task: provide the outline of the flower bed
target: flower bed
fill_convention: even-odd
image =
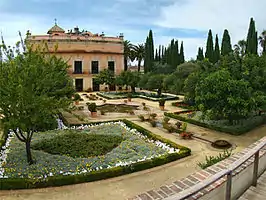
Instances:
[[[132,93],[132,98],[141,98],[154,101],[158,101],[162,98],[166,100],[178,100],[179,98],[175,95],[162,94],[161,96],[157,96],[157,94],[153,93],[141,92],[137,92],[133,94]],[[96,94],[107,99],[122,99],[127,98],[128,92],[100,92]]]
[[[237,125],[230,125],[224,120],[214,121],[216,120],[204,120],[204,121],[200,119],[200,112],[198,111],[193,111],[195,112],[191,112],[184,114],[168,113],[164,113],[164,115],[173,118],[193,124],[207,128],[227,133],[234,135],[239,135],[247,132],[265,123],[266,121],[266,117],[265,115],[259,116],[255,116],[251,118],[242,121],[242,123]]]
[[[43,133],[35,133],[33,137],[32,144],[33,145],[46,139],[50,139],[67,131],[77,132],[81,134],[92,134],[115,135],[122,136],[123,140],[119,145],[107,153],[103,155],[84,158],[80,157],[75,158],[64,155],[53,155],[42,151],[32,150],[33,157],[36,158],[37,164],[27,165],[24,144],[19,141],[10,131],[5,145],[1,152],[0,175],[1,176],[0,183],[1,189],[10,189],[33,188],[64,185],[91,181],[108,178],[146,169],[173,161],[186,156],[190,155],[190,149],[176,144],[159,136],[155,135],[147,130],[127,120],[122,121],[118,121],[99,123],[100,122],[87,125],[83,125],[69,128],[72,130],[56,130]]]
[[[191,110],[195,110],[195,108],[194,107],[183,102],[172,102],[172,106],[178,107]]]

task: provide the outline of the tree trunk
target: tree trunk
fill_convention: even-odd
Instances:
[[[27,161],[29,164],[30,165],[34,163],[32,158],[30,146],[30,140],[26,140],[25,145],[26,143],[26,151],[27,157]]]
[[[162,92],[161,89],[158,89],[157,92],[158,97],[160,97]]]
[[[134,93],[135,93],[135,87],[133,86],[131,86],[131,92]]]
[[[128,69],[127,58],[125,56],[124,61],[124,71],[127,71]]]
[[[139,59],[138,62],[138,72],[140,72],[141,63],[141,59]]]

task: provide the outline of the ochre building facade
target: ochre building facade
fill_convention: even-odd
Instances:
[[[49,53],[54,53],[58,56],[62,57],[69,65],[68,73],[73,79],[73,84],[77,91],[84,91],[89,90],[96,91],[105,89],[106,86],[97,84],[95,77],[99,72],[105,69],[113,70],[116,75],[121,73],[124,69],[124,55],[123,35],[115,37],[108,37],[103,34],[96,34],[86,31],[80,31],[78,27],[73,30],[66,32],[56,24],[44,35],[33,35],[28,32],[26,41],[35,48],[44,44],[47,43]],[[115,86],[111,86],[110,89],[115,91]]]

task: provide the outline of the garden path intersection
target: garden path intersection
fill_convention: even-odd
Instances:
[[[70,200],[74,199],[105,200],[118,200],[127,199],[146,191],[158,188],[163,185],[168,184],[185,177],[200,169],[196,164],[200,161],[204,161],[206,155],[216,155],[222,151],[212,148],[210,144],[195,139],[191,140],[182,140],[175,134],[170,134],[160,127],[151,127],[149,123],[145,122],[140,122],[136,116],[131,116],[127,119],[141,126],[157,135],[159,135],[176,143],[192,149],[192,155],[164,165],[126,175],[121,176],[104,180],[67,186],[37,189],[6,191],[0,191],[0,200],[23,200],[21,199],[37,200],[45,199],[50,200],[61,200],[66,199]],[[266,126],[264,125],[245,134],[239,136],[235,136],[215,131],[190,124],[188,124],[188,131],[196,133],[202,137],[211,140],[222,139],[232,142],[236,147],[234,152],[238,152],[259,139],[266,135]],[[132,103],[140,104],[144,102],[156,111],[158,118],[163,118],[163,111],[159,111],[158,106],[158,102],[154,102],[137,98],[132,100]],[[168,112],[175,112],[183,109],[171,105],[172,101],[167,101],[165,107]],[[107,116],[96,118],[89,121],[99,121],[110,120],[110,116]],[[121,118],[121,114],[111,115],[112,119]],[[108,100],[108,102],[120,102],[123,100]],[[174,123],[177,120],[171,119],[170,122]],[[85,102],[80,103],[85,105]]]

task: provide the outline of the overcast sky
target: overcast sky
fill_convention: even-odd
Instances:
[[[198,47],[204,47],[205,52],[205,44],[208,31],[211,27],[214,35],[218,34],[220,40],[224,29],[228,29],[233,43],[246,38],[250,17],[254,17],[256,24],[256,28],[260,34],[266,27],[266,17],[265,12],[266,4],[266,0],[254,0],[250,1],[244,0],[0,0],[0,28],[7,44],[14,45],[18,38],[18,31],[25,33],[28,29],[34,34],[43,34],[54,25],[54,19],[56,18],[59,26],[67,30],[78,26],[83,29],[96,33],[106,32],[105,35],[116,36],[120,33],[124,33],[125,39],[129,40],[133,43],[144,43],[150,28],[154,33],[154,38],[156,46],[160,44],[164,45],[169,43],[172,38],[184,41],[185,57],[188,59],[196,57]]]

